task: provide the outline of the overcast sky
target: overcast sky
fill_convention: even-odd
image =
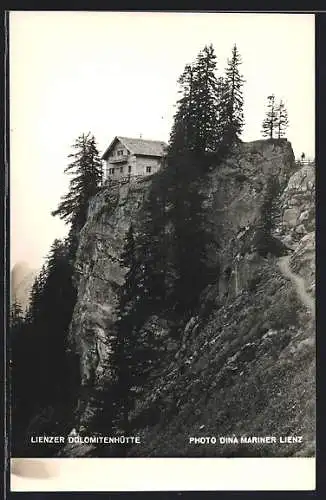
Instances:
[[[10,169],[11,173],[11,265],[18,261],[26,261],[33,267],[40,267],[53,240],[66,234],[67,228],[61,220],[50,215],[67,189],[68,178],[63,173],[71,145],[81,133],[90,131],[94,134],[102,153],[116,134],[120,135],[168,141],[177,94],[177,80],[185,65],[193,60],[205,44],[212,43],[216,51],[219,73],[223,72],[232,47],[235,42],[243,59],[242,72],[246,81],[244,89],[246,124],[242,139],[246,141],[259,139],[267,96],[272,93],[286,102],[290,123],[288,138],[292,143],[296,157],[304,151],[308,156],[314,156],[314,103],[315,99],[314,48],[314,16],[309,14],[249,14],[191,13],[31,12],[10,12],[10,113],[11,147]]]

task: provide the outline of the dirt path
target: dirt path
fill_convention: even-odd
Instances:
[[[303,305],[311,311],[313,318],[315,318],[315,301],[307,292],[305,286],[305,282],[303,278],[291,270],[289,262],[290,260],[290,256],[284,256],[279,259],[278,264],[281,271],[283,275],[291,280]]]

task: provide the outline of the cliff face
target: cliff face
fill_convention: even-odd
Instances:
[[[75,267],[75,278],[78,291],[78,296],[70,330],[69,349],[78,354],[80,362],[81,395],[77,412],[81,417],[81,421],[86,425],[97,410],[96,403],[93,409],[89,395],[90,391],[96,387],[100,391],[105,381],[110,383],[110,373],[111,337],[114,333],[114,325],[117,319],[118,291],[123,284],[126,270],[121,263],[120,259],[125,241],[125,237],[131,223],[137,228],[137,221],[144,198],[148,192],[149,182],[146,178],[129,182],[112,184],[94,197],[90,204],[87,222],[81,232]]]
[[[206,257],[213,264],[218,261],[221,269],[219,276],[203,292],[199,299],[199,306],[184,328],[180,340],[165,343],[161,371],[150,379],[132,414],[131,419],[143,443],[129,451],[130,456],[267,456],[310,455],[314,453],[314,208],[314,168],[309,166],[297,168],[290,142],[283,141],[259,141],[241,144],[230,158],[217,168],[213,165],[201,185],[206,219],[212,228],[215,241]],[[120,262],[126,235],[131,223],[137,229],[151,181],[147,178],[105,187],[91,202],[88,219],[81,234],[76,264],[76,278],[78,296],[70,332],[70,349],[79,354],[81,366],[81,390],[77,412],[82,426],[86,429],[99,410],[102,392],[110,379],[110,356],[117,315],[117,298],[126,270]],[[245,436],[277,436],[277,443],[270,445],[236,443],[193,446],[188,437],[227,436]],[[262,246],[262,215],[272,180],[278,187],[272,193],[272,206],[276,213],[271,238]],[[165,317],[151,316],[145,325],[158,335],[167,335],[170,327]],[[62,452],[67,456],[97,454],[90,446],[77,445]],[[279,444],[279,436],[303,436],[297,443]]]

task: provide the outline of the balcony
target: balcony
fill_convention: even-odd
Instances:
[[[112,157],[108,159],[108,163],[119,163],[128,161],[129,157],[129,155],[127,154],[123,155],[117,156],[116,157]]]

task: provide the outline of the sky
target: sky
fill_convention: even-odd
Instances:
[[[11,267],[19,261],[27,262],[31,268],[40,268],[54,239],[65,236],[69,228],[57,217],[52,217],[50,212],[58,206],[61,196],[67,192],[69,179],[63,172],[71,146],[79,135],[89,131],[95,136],[101,154],[116,135],[168,141],[178,94],[177,80],[186,64],[193,61],[206,44],[213,44],[217,57],[218,76],[222,74],[235,42],[243,59],[241,70],[246,81],[244,87],[244,110],[246,123],[242,137],[245,141],[261,139],[261,124],[265,113],[267,96],[274,92],[277,99],[283,99],[287,107],[290,123],[287,135],[297,158],[303,152],[309,157],[314,157],[315,131],[315,91],[314,14],[190,13],[48,11],[10,11],[10,33],[9,46],[10,68],[10,172]]]

